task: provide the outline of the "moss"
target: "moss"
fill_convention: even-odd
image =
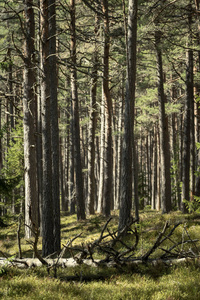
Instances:
[[[159,264],[155,267],[146,265],[115,268],[93,268],[82,265],[75,268],[69,268],[65,269],[59,268],[57,272],[57,279],[47,275],[46,267],[23,270],[5,267],[0,269],[0,299],[22,299],[42,300],[46,299],[50,300],[65,299],[99,299],[103,300],[136,299],[144,300],[149,299],[155,300],[168,299],[191,299],[195,300],[200,299],[200,281],[199,264],[198,260],[191,263],[186,263],[180,266],[174,267],[167,267]],[[149,210],[140,213],[141,223],[136,227],[140,237],[138,248],[135,255],[139,256],[143,254],[153,245],[158,234],[162,229],[167,219],[172,225],[181,220],[185,223],[178,227],[174,233],[171,240],[166,241],[163,247],[169,247],[179,240],[187,237],[186,229],[191,238],[199,238],[200,227],[200,218],[198,214],[184,215],[178,212],[174,212],[170,214],[166,215]],[[98,238],[101,231],[106,221],[106,219],[100,215],[93,216],[83,222],[77,222],[76,215],[71,216],[62,216],[62,242],[63,244],[81,232],[83,232],[82,236],[73,243],[78,244],[89,242]],[[7,255],[17,255],[16,234],[16,224],[1,229],[1,239],[0,241],[1,251],[5,250]],[[33,254],[29,244],[22,237],[22,248],[23,256],[29,256]],[[108,224],[111,231],[117,229],[118,218],[116,211],[113,216],[113,220]],[[131,245],[134,243],[134,237],[130,235],[125,238],[125,242]],[[156,257],[163,252],[159,249],[153,253],[152,257]],[[197,251],[200,249],[199,244],[197,244],[198,249],[193,249],[194,245],[184,246]],[[123,245],[118,245],[118,250],[123,249]],[[41,250],[41,238],[38,246]]]

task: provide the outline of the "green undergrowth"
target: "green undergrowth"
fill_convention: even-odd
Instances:
[[[156,300],[161,299],[171,300],[176,299],[200,299],[200,283],[199,260],[185,263],[178,266],[169,266],[162,265],[153,266],[145,264],[138,266],[129,266],[117,268],[99,267],[94,268],[83,265],[72,268],[57,268],[57,278],[54,278],[53,270],[48,274],[45,267],[19,270],[15,267],[0,267],[0,299],[28,299],[35,300],[46,299],[50,300],[63,299],[144,299],[152,299]],[[170,226],[166,234],[170,231],[177,222],[183,222],[176,229],[170,239],[165,242],[162,247],[168,249],[175,243],[189,239],[200,239],[200,214],[195,213],[187,215],[184,215],[179,212],[173,212],[167,215],[163,215],[159,212],[148,210],[140,211],[140,223],[132,226],[132,229],[137,231],[139,237],[139,241],[137,249],[134,254],[134,257],[140,257],[146,253],[153,245],[160,231],[162,231],[165,222],[168,221]],[[99,238],[100,234],[107,219],[99,215],[92,216],[85,221],[77,222],[76,215],[62,215],[61,222],[61,229],[62,245],[66,244],[69,240],[81,233],[81,236],[74,241],[73,245],[79,245],[90,243]],[[17,257],[18,253],[17,238],[17,220],[9,220],[7,227],[0,228],[0,251],[7,257]],[[21,245],[23,257],[32,257],[33,253],[30,245],[23,237],[24,228],[21,229]],[[117,229],[118,219],[118,212],[114,212],[111,220],[108,225],[109,230],[112,232]],[[179,249],[187,251],[190,249],[197,254],[200,248],[199,243],[191,244],[181,245]],[[124,241],[130,246],[135,243],[135,235],[128,234]],[[149,258],[157,258],[164,252],[158,248]],[[96,253],[96,258],[103,258],[102,253]],[[123,251],[124,249],[122,245],[118,245],[118,251]],[[41,250],[41,238],[37,247]],[[70,253],[65,252],[65,257],[69,257]]]
[[[106,269],[92,268],[87,268],[83,265],[75,268],[59,269],[56,279],[47,275],[45,269],[41,268],[26,270],[18,270],[14,268],[7,269],[4,274],[0,277],[0,299],[20,299],[43,300],[72,299],[77,300],[81,299],[85,300],[94,299],[105,300],[136,299],[145,300],[150,299],[154,300],[173,299],[187,299],[196,300],[200,299],[200,274],[198,265],[194,263],[192,264],[184,264],[180,266],[168,268],[161,266],[158,268],[142,266],[136,269],[127,268],[119,270],[110,268]]]

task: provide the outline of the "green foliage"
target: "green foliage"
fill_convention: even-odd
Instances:
[[[13,193],[16,205],[20,203],[22,195],[20,193],[20,189],[24,184],[24,164],[23,141],[23,131],[22,122],[19,122],[15,129],[11,132],[10,137],[10,141],[8,149],[5,157],[4,166],[1,171],[0,178],[0,191],[1,195],[6,196],[6,201],[0,203],[0,205],[7,206],[11,205],[10,204],[13,200]],[[3,134],[5,133],[6,129],[4,129],[2,133]]]
[[[200,150],[200,143],[198,142],[197,141],[196,146],[197,150]]]
[[[144,300],[148,299],[152,300],[175,299],[173,300],[184,299],[191,299],[195,300],[199,299],[200,293],[200,277],[197,264],[191,265],[186,264],[180,267],[173,267],[168,271],[164,268],[158,265],[156,269],[143,266],[142,268],[138,267],[136,270],[130,269],[126,272],[122,269],[121,271],[113,270],[112,268],[108,270],[104,280],[93,281],[89,282],[81,282],[80,278],[80,274],[84,275],[89,273],[90,277],[97,272],[96,270],[90,270],[90,273],[83,267],[76,268],[75,270],[59,270],[60,279],[45,278],[41,275],[43,271],[41,268],[40,272],[35,270],[19,271],[15,270],[3,276],[3,284],[0,288],[0,297],[8,300],[12,299],[53,300],[67,299],[82,300],[94,299],[95,300],[117,300],[124,299]],[[76,280],[69,282],[68,279],[73,273]],[[107,272],[104,270],[98,270],[99,273]]]
[[[21,177],[19,176],[12,178],[0,178],[0,194],[2,195],[6,195],[8,196],[13,189],[18,185],[21,179]]]
[[[14,64],[10,61],[4,60],[6,61],[0,62],[0,69],[3,71],[8,71],[11,65],[12,66]]]
[[[23,150],[23,129],[22,122],[20,122],[12,132],[11,134],[9,147],[7,153],[5,166],[2,173],[4,173],[5,174],[7,178],[12,177],[16,177],[20,176],[22,178],[24,173],[23,166],[24,157]]]
[[[0,138],[3,138],[4,136],[8,131],[8,125],[6,122],[5,124],[1,126],[0,133]]]
[[[187,210],[188,208],[189,213],[200,212],[200,197],[194,195],[193,200],[189,200],[189,201],[185,199],[182,201],[185,203]]]

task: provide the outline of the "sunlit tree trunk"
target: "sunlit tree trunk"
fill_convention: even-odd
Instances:
[[[156,30],[155,35],[155,47],[157,58],[157,65],[158,87],[158,92],[159,114],[160,136],[160,144],[161,166],[161,203],[162,213],[166,213],[170,212],[171,208],[171,188],[170,167],[170,152],[169,143],[168,122],[167,117],[165,111],[165,98],[164,91],[163,72],[162,61],[161,40],[160,42],[161,36],[161,32]]]
[[[41,55],[38,55],[37,69],[36,73],[37,79],[37,86],[36,90],[37,92],[37,96],[36,117],[36,146],[37,166],[37,178],[38,192],[39,212],[39,216],[40,232],[42,232],[42,201],[43,187],[42,162],[42,122],[41,117],[42,119],[41,108],[41,73],[40,69],[41,63]],[[41,49],[40,28],[40,12],[38,12],[38,25],[36,22],[36,35],[37,33],[36,42],[36,46],[37,52],[41,54]],[[40,0],[37,1],[38,7],[40,7]]]
[[[104,96],[102,92],[101,106],[100,115],[100,122],[101,126],[100,131],[100,152],[99,174],[98,193],[98,200],[97,211],[98,213],[102,212],[103,204],[103,199],[104,181],[104,154],[105,148],[104,150],[105,136],[105,105]]]
[[[118,133],[117,140],[117,150],[116,148],[117,154],[117,160],[116,165],[117,163],[116,170],[116,190],[114,202],[114,210],[119,209],[120,203],[120,191],[121,173],[121,166],[122,148],[122,124],[123,108],[124,96],[123,87],[122,89],[122,94],[121,99],[119,99],[118,117],[117,128]],[[122,83],[123,85],[123,82]]]
[[[74,133],[73,124],[73,120],[71,117],[70,122],[70,129],[69,148],[69,178],[68,193],[69,203],[70,213],[73,214],[75,213],[75,187],[74,172],[75,174],[74,165]],[[71,105],[71,116],[73,111],[72,108],[72,103]]]
[[[23,119],[24,133],[24,163],[25,173],[24,177],[25,183],[25,224],[29,226],[25,226],[25,234],[26,238],[30,238],[32,234],[31,230],[33,223],[38,227],[38,216],[39,212],[38,207],[38,200],[36,172],[36,142],[35,138],[36,130],[36,123],[35,108],[36,104],[35,83],[35,60],[34,62],[35,52],[34,42],[35,34],[35,27],[33,5],[33,1],[29,0],[25,0],[24,3],[25,27],[25,34],[24,57],[24,75],[23,98],[23,111],[24,115]]]
[[[97,83],[98,61],[98,57],[97,40],[99,28],[99,23],[98,16],[96,16],[95,21],[95,33],[94,31],[96,41],[95,42],[95,47],[93,61],[93,67],[91,84],[90,97],[90,114],[89,133],[88,154],[88,191],[87,212],[89,214],[94,214],[95,203],[96,199],[96,193],[95,172],[95,137],[97,121],[97,104],[96,100],[97,92]]]
[[[152,188],[151,203],[151,207],[152,209],[156,209],[157,190],[157,163],[158,165],[157,150],[158,146],[157,141],[157,130],[155,125],[154,130],[154,134],[153,147],[153,151],[152,168]]]

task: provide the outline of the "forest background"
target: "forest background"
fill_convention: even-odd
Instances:
[[[123,228],[131,219],[132,207],[135,212],[135,218],[139,221],[139,209],[149,206],[166,214],[172,210],[182,210],[183,213],[198,209],[200,190],[199,161],[199,90],[200,48],[199,1],[138,1],[134,0],[70,1],[37,1],[25,0],[23,1],[1,1],[0,26],[0,117],[0,162],[1,216],[11,213],[17,215],[24,215],[26,227],[25,233],[27,238],[31,236],[31,228],[33,224],[41,228],[43,239],[43,256],[60,250],[60,207],[63,212],[77,213],[77,219],[82,220],[96,212],[108,217],[112,210],[119,210],[119,229]]]

